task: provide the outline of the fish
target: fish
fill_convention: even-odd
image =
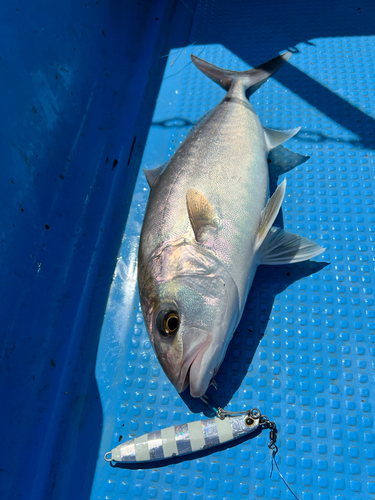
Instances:
[[[286,178],[281,182],[270,198],[270,175],[268,163],[279,166],[283,173],[306,161],[308,157],[292,152],[281,144],[299,132],[300,127],[282,131],[263,127],[248,98],[277,70],[283,66],[292,54],[288,51],[270,61],[250,70],[238,72],[220,68],[191,54],[192,62],[207,76],[227,91],[222,101],[196,123],[171,159],[163,165],[145,172],[150,191],[141,233],[138,257],[138,284],[141,306],[146,327],[157,357],[166,374],[179,393],[190,387],[190,396],[199,397],[204,395],[223,361],[228,345],[239,322],[258,266],[286,264],[308,260],[322,253],[325,249],[309,239],[286,231],[273,225],[283,202],[286,188]]]
[[[125,442],[106,453],[104,457],[106,461],[123,463],[146,462],[182,456],[187,454],[204,450],[239,438],[255,431],[261,425],[261,416],[259,410],[253,409],[245,415],[232,416],[223,418],[217,417],[174,426],[151,432]]]

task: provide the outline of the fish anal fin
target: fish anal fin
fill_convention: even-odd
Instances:
[[[280,228],[272,227],[263,242],[258,255],[260,264],[273,265],[277,265],[293,263],[304,261],[315,257],[323,252],[325,248],[304,237],[288,232]]]
[[[197,241],[201,240],[202,233],[204,230],[210,227],[216,230],[219,225],[219,221],[211,204],[202,193],[195,189],[189,189],[186,196],[188,213],[190,221],[192,227]]]
[[[285,130],[276,130],[263,126],[266,143],[269,152],[270,151],[278,146],[298,133],[301,127]]]
[[[278,146],[269,152],[269,165],[270,173],[275,170],[278,175],[287,172],[291,170],[305,162],[311,157],[309,156],[305,156],[294,152],[288,149],[281,145]]]
[[[258,249],[262,244],[273,224],[277,216],[282,204],[284,198],[286,187],[286,178],[277,188],[268,202],[262,213],[262,216],[258,233],[257,244]]]

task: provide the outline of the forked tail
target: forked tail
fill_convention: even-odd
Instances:
[[[246,96],[248,97],[256,91],[261,85],[267,81],[269,77],[284,65],[288,61],[292,54],[290,51],[286,51],[285,53],[253,69],[241,72],[232,71],[220,68],[193,55],[191,55],[192,62],[207,76],[226,90],[229,90],[233,81],[241,80],[246,90]]]

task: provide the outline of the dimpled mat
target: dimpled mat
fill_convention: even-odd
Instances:
[[[277,462],[287,482],[300,500],[362,500],[375,498],[374,379],[375,357],[374,269],[375,226],[374,197],[375,136],[375,36],[370,21],[375,13],[371,3],[335,6],[323,17],[324,3],[303,7],[296,2],[265,2],[255,7],[250,2],[198,1],[189,48],[176,47],[169,55],[141,167],[154,169],[174,153],[193,124],[226,94],[190,63],[190,52],[221,67],[240,71],[261,64],[289,47],[294,53],[289,62],[252,96],[251,101],[264,126],[283,129],[302,126],[300,133],[285,144],[291,150],[311,157],[307,162],[283,175],[271,171],[271,190],[286,176],[287,191],[277,225],[312,239],[327,249],[315,260],[290,266],[259,267],[241,320],[216,379],[219,389],[209,388],[210,399],[232,411],[256,407],[275,421],[279,430]],[[155,356],[144,325],[139,303],[136,276],[138,242],[149,190],[144,174],[140,171],[114,277],[101,336],[96,371],[104,414],[104,427],[91,499],[227,500],[248,499],[294,499],[275,470],[270,479],[271,465],[267,430],[238,443],[178,459],[130,468],[112,467],[103,460],[103,454],[127,439],[172,425],[203,419],[209,414],[203,404],[185,394],[179,395],[166,377]]]

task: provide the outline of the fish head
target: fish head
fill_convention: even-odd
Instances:
[[[239,316],[238,293],[236,285],[228,272],[214,256],[202,254],[202,250],[188,245],[168,248],[148,263],[148,279],[142,279],[140,273],[140,288],[141,302],[148,331],[158,358],[165,372],[178,391],[183,392],[190,384],[190,392],[193,397],[199,397],[205,393],[221,364]],[[149,285],[144,290],[142,283]]]

